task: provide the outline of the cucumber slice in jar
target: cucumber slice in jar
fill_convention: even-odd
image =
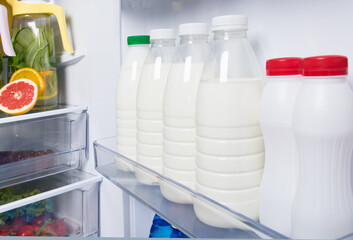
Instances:
[[[45,71],[49,69],[50,69],[49,54],[49,48],[47,45],[46,47],[38,51],[33,61],[33,63],[32,67],[38,71],[40,72]]]
[[[36,40],[35,34],[34,33],[31,28],[27,27],[26,27],[19,29],[16,33],[14,39],[14,41],[16,41],[21,44],[24,48],[26,48]]]

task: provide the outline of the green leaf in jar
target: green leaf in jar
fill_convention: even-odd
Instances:
[[[35,40],[28,48],[26,58],[26,66],[31,67],[36,69],[36,70],[40,71],[42,70],[38,69],[33,65],[39,66],[40,63],[34,61],[38,61],[40,60],[40,56],[42,56],[46,54],[48,54],[48,44],[41,46]],[[50,64],[49,62],[45,63],[50,66]],[[39,57],[37,60],[37,56],[39,55]]]
[[[54,37],[53,30],[51,26],[37,26],[33,27],[28,27],[14,28],[12,31],[12,39],[13,45],[17,56],[9,58],[9,76],[18,69],[25,67],[30,67],[35,69],[40,72],[46,71],[52,68],[55,64],[55,58]]]

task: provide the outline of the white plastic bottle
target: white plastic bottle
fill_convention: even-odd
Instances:
[[[261,182],[260,191],[259,218],[261,223],[287,236],[291,234],[291,213],[292,203],[295,191],[297,176],[297,151],[293,131],[293,111],[296,98],[299,90],[302,84],[301,80],[302,62],[302,58],[279,58],[266,61],[267,79],[262,96],[261,101],[260,121],[266,150],[265,155],[265,164],[263,177]]]
[[[303,59],[303,84],[298,94],[293,115],[293,121],[294,133],[298,149],[298,183],[293,202],[292,215],[292,238],[321,239],[331,239],[338,238],[353,232],[353,197],[351,185],[351,159],[353,148],[353,94],[347,82],[348,62],[347,58],[343,56],[317,56]]]
[[[201,193],[253,219],[258,219],[258,201],[259,187],[262,175],[264,162],[264,144],[259,121],[260,99],[263,87],[261,72],[255,56],[246,35],[247,27],[247,17],[240,15],[231,15],[212,18],[212,30],[214,34],[214,39],[211,49],[209,58],[205,64],[197,95],[196,116],[196,128],[197,132],[196,145],[197,152],[196,157],[196,191]],[[216,216],[199,201],[195,200],[194,205],[195,213],[200,220],[209,225],[226,228],[235,226],[225,220],[223,216]]]
[[[139,35],[135,36],[130,36],[127,38],[128,50],[121,67],[117,84],[116,93],[116,125],[117,151],[121,154],[132,160],[136,160],[136,138],[137,126],[136,107],[137,89],[143,65],[149,49],[150,37],[147,35]],[[134,171],[133,165],[121,159],[117,158],[115,159],[118,169],[125,171]]]
[[[172,29],[155,29],[150,32],[151,47],[147,56],[142,72],[138,88],[137,103],[137,162],[138,162],[159,173],[162,173],[163,138],[163,102],[165,86],[167,78],[175,51],[175,31]],[[141,169],[135,169],[137,179],[141,182],[147,184],[158,184],[158,179],[149,174]]]
[[[163,140],[163,174],[168,177],[192,189],[195,189],[195,156],[196,150],[195,143],[196,139],[195,118],[196,95],[204,64],[209,53],[208,32],[209,34],[208,25],[204,23],[186,23],[179,26],[180,45],[178,46],[176,51],[166,85],[164,100],[164,114],[163,119],[164,125]],[[183,194],[168,186],[160,182],[162,195],[169,200],[179,203],[192,203],[192,199],[188,194]]]

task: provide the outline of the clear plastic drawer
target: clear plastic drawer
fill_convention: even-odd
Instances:
[[[0,187],[8,185],[8,182],[16,183],[24,181],[31,178],[41,177],[79,167],[81,159],[85,158],[87,123],[87,107],[65,107],[50,111],[26,114],[25,115],[0,118],[0,136],[3,140],[0,141]]]
[[[81,236],[90,236],[99,235],[99,185],[102,178],[88,174],[78,170],[70,170],[64,173],[61,173],[10,187],[0,189],[0,232],[4,235],[19,235],[24,234],[24,229],[19,229],[24,225],[32,225],[33,230],[38,229],[45,225],[43,229],[39,234],[45,236],[68,236],[72,237]]]

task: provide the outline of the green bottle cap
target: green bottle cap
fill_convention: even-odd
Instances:
[[[150,44],[150,36],[148,35],[138,35],[134,36],[129,36],[127,37],[127,41],[128,45],[132,45],[145,44]]]

